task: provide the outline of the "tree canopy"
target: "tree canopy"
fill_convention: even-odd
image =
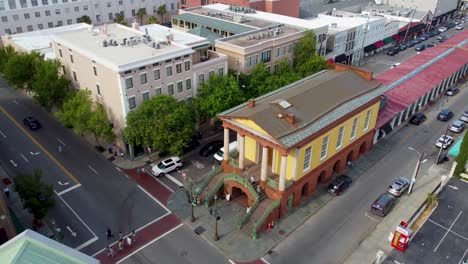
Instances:
[[[43,61],[43,56],[34,51],[30,53],[18,53],[10,57],[6,62],[3,69],[3,73],[6,80],[12,85],[21,90],[31,91],[32,87],[31,82],[35,73],[36,65],[38,62]]]
[[[177,155],[181,154],[183,148],[194,134],[195,120],[193,111],[188,103],[181,101],[179,102],[171,96],[167,95],[158,95],[145,102],[135,111],[128,112],[125,134],[127,142],[134,145],[149,146],[164,152],[170,152]]]
[[[128,24],[126,20],[125,19],[124,15],[120,13],[116,13],[115,15],[114,22],[122,25],[127,26]]]
[[[145,8],[141,8],[137,11],[136,15],[140,18],[140,25],[143,25],[143,19],[147,14],[146,10]]]
[[[164,16],[167,12],[166,7],[166,5],[162,5],[160,6],[159,6],[157,10],[157,15],[158,13],[161,17],[161,20],[163,24],[164,22]]]
[[[295,63],[295,67],[299,66],[303,64],[311,58],[315,56],[317,56],[316,53],[316,43],[315,34],[311,31],[306,31],[304,36],[298,43],[294,49]]]
[[[150,16],[147,21],[148,24],[158,24],[160,23],[158,19],[154,16]]]
[[[85,23],[91,25],[92,23],[92,21],[90,17],[86,15],[83,15],[80,19],[79,18],[80,22]]]
[[[468,161],[468,137],[466,133],[465,136],[464,136],[460,146],[460,150],[458,155],[456,158],[457,166],[456,166],[454,175],[457,177],[460,177],[460,174],[465,172],[466,165]]]
[[[18,55],[12,46],[6,46],[8,47],[0,48],[0,73],[2,73],[4,72],[4,68],[8,60],[13,56]]]

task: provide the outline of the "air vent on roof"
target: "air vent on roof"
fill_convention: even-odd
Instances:
[[[285,100],[281,99],[278,99],[273,102],[273,103],[277,104],[283,108],[284,109],[286,109],[292,106],[290,103]]]

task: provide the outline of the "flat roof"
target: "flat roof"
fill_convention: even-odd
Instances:
[[[275,24],[271,21],[255,18],[257,17],[246,16],[242,13],[237,13],[230,10],[215,10],[205,6],[201,6],[201,7],[190,10],[190,13],[202,15],[215,18],[223,19],[223,20],[238,24],[250,26],[257,28],[263,28],[271,26]],[[244,22],[236,22],[235,19],[236,15],[238,17],[244,17]]]
[[[173,41],[180,44],[195,47],[203,45],[209,44],[209,40],[203,37],[184,32],[166,27],[158,24],[148,24],[150,25],[139,26],[139,30],[144,33],[147,31],[150,36],[156,38],[163,39],[169,34],[173,34]]]
[[[120,72],[136,68],[142,66],[193,53],[194,52],[190,47],[174,42],[168,42],[164,39],[155,38],[151,36],[151,43],[159,43],[159,49],[151,47],[150,44],[145,44],[144,33],[138,30],[117,24],[108,24],[103,26],[92,29],[79,29],[54,35],[53,39],[58,43],[114,70]],[[118,45],[108,45],[105,47],[103,42],[116,41]],[[127,45],[122,45],[125,38],[127,41]],[[133,45],[129,44],[131,39],[133,39]]]
[[[309,20],[310,21],[318,20],[320,23],[324,23],[328,25],[330,25],[334,23],[336,23],[338,29],[345,29],[354,28],[360,26],[364,26],[366,23],[375,21],[385,19],[384,17],[367,16],[363,15],[349,16],[344,16],[340,17],[322,14],[318,14],[318,16]]]
[[[253,32],[245,33],[240,35],[236,35],[226,38],[217,40],[223,42],[242,47],[247,47],[261,44],[262,43],[270,41],[301,32],[304,32],[305,29],[300,29],[292,27],[284,26],[277,26],[270,29],[257,30]]]
[[[198,14],[188,13],[183,13],[181,14],[172,16],[172,19],[177,19],[194,23],[198,24],[199,26],[202,25],[219,29],[224,31],[236,33],[237,34],[254,30],[256,29],[255,27],[229,22],[223,19],[219,18],[210,17]]]

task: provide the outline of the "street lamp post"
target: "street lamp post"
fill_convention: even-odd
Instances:
[[[436,162],[437,166],[439,163],[440,159],[444,146],[444,144],[442,144],[439,151]],[[448,135],[449,127],[447,126],[444,136],[447,136]]]
[[[217,201],[218,197],[216,193],[214,196],[215,203],[214,201],[214,206],[213,215],[215,219],[214,236],[213,240],[216,241],[220,240],[219,239],[218,228],[218,221],[220,218],[217,209]]]
[[[193,178],[191,177],[189,178],[190,194],[190,201],[191,213],[190,222],[192,222],[192,224],[195,220],[194,214],[193,195]]]
[[[416,179],[420,166],[423,156],[424,156],[424,152],[421,153],[415,149],[411,147],[407,148],[417,153],[419,155],[418,158],[416,166],[412,177],[410,185],[408,189],[408,194],[411,194],[413,188],[416,181]]]

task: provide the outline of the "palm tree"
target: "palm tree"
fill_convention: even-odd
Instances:
[[[84,23],[88,24],[92,24],[92,21],[90,17],[86,15],[83,15],[80,19],[81,22]]]
[[[127,22],[122,14],[118,13],[115,14],[114,22],[115,22],[122,25],[127,26]]]
[[[143,17],[147,15],[146,10],[145,8],[140,8],[137,13],[136,15],[140,18],[140,25],[143,25]]]
[[[158,24],[161,22],[154,16],[150,16],[147,21],[147,24]]]
[[[157,14],[161,15],[161,20],[163,24],[164,22],[164,16],[167,12],[166,7],[166,5],[163,5],[159,6],[157,10]]]
[[[426,203],[429,208],[432,208],[436,203],[438,199],[436,194],[434,193],[428,193],[426,199]]]

